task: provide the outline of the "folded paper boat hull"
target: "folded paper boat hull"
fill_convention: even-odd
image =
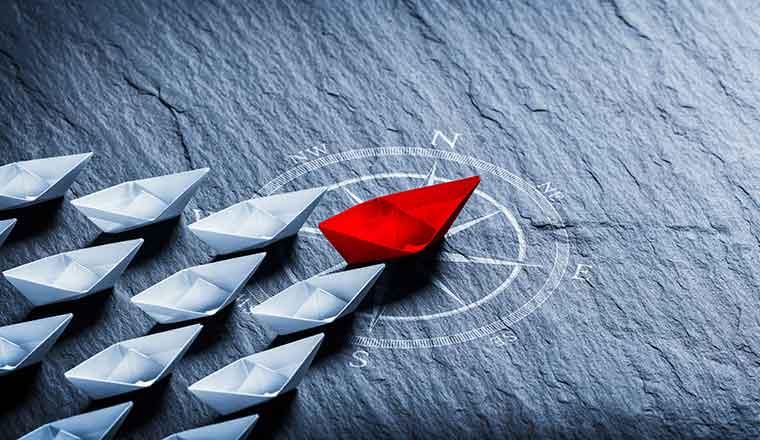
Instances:
[[[86,153],[66,156],[62,156],[18,162],[0,167],[0,189],[0,210],[21,208],[63,196],[91,157],[93,153]],[[27,180],[24,184],[18,185],[20,190],[25,187],[31,189],[34,194],[23,196],[21,191],[15,190],[12,195],[3,191],[3,184],[12,185],[14,179],[3,179],[3,174],[16,166],[20,166]]]
[[[193,429],[174,434],[164,438],[163,440],[241,440],[247,437],[255,425],[258,420],[257,414],[252,416],[244,417],[224,422]]]
[[[297,233],[321,200],[328,189],[322,187],[274,195],[240,202],[190,225],[189,229],[197,236],[220,254],[225,254],[264,247]]]
[[[78,299],[112,287],[138,252],[144,240],[137,239],[67,252],[44,258],[3,272],[5,278],[32,303],[36,306]],[[57,276],[53,274],[62,269],[62,264],[67,264]]]
[[[51,422],[23,436],[19,440],[59,440],[67,439],[108,440],[112,439],[126,418],[133,406],[132,401],[121,404]]]
[[[188,388],[194,395],[220,413],[225,415],[262,403],[296,388],[305,375],[315,356],[324,338],[324,334],[319,334],[254,354],[236,361],[195,383]],[[241,371],[248,371],[248,373],[241,375]]]
[[[209,171],[208,167],[185,172],[126,182],[102,190],[74,200],[70,202],[91,221],[105,233],[118,233],[123,232],[166,220],[180,215],[197,190]]]
[[[189,326],[119,342],[96,354],[65,373],[65,377],[75,386],[92,398],[100,399],[146,388],[170,374],[176,364],[184,355],[201,330],[203,326],[197,324]]]
[[[466,178],[387,195],[370,200],[354,206],[320,223],[319,228],[328,240],[349,264],[361,264],[392,259],[418,253],[444,236],[481,180],[478,176]]]
[[[6,220],[0,220],[0,246],[2,246],[6,239],[7,239],[16,223],[17,219],[10,219]]]
[[[211,316],[232,302],[262,262],[266,254],[260,253],[192,267],[176,273],[168,278],[133,297],[131,301],[158,322],[166,324]]]
[[[315,277],[295,284],[255,307],[251,313],[280,335],[301,331],[330,323],[351,313],[356,309],[377,280],[385,267],[384,263]]]
[[[0,327],[0,366],[0,376],[34,364],[40,362],[56,342],[70,322],[74,315],[68,314],[56,316]]]

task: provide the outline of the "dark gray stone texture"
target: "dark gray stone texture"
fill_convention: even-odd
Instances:
[[[130,297],[183,267],[210,261],[213,253],[186,230],[196,208],[208,213],[251,196],[268,181],[295,165],[286,155],[324,142],[333,152],[358,146],[429,146],[434,129],[463,133],[456,150],[498,165],[534,183],[553,182],[567,194],[559,206],[572,242],[571,270],[579,263],[594,264],[589,282],[566,280],[543,307],[511,328],[518,341],[500,348],[487,338],[455,346],[415,350],[370,350],[371,362],[364,370],[347,367],[355,348],[341,341],[342,328],[329,329],[330,340],[299,390],[252,411],[262,414],[255,438],[700,438],[751,439],[760,436],[760,313],[758,309],[760,255],[760,112],[760,5],[750,1],[320,2],[5,1],[0,9],[0,163],[91,150],[96,155],[63,200],[0,216],[21,218],[12,236],[0,252],[0,270],[53,254],[115,239],[102,236],[67,200],[123,181],[206,166],[213,170],[181,219],[127,235],[147,237],[145,248],[114,290],[73,304],[32,309],[6,281],[0,282],[0,325],[70,311],[77,317],[43,363],[0,380],[0,438],[15,438],[49,421],[130,399],[137,403],[119,438],[156,438],[221,419],[186,391],[186,386],[233,360],[269,346],[274,338],[240,307],[232,307],[211,321],[173,375],[145,392],[93,403],[63,380],[63,372],[112,343],[162,329],[129,303]],[[279,277],[281,268],[270,260],[256,277]],[[472,251],[489,244],[474,234],[467,243]],[[375,169],[393,171],[395,167],[378,161]]]

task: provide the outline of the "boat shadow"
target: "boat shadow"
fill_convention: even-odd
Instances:
[[[262,280],[280,274],[284,264],[296,251],[297,236],[290,236],[262,248],[254,249],[221,255],[216,255],[211,262],[216,262],[244,256],[266,252],[266,257],[248,282],[249,284],[256,280]]]
[[[6,241],[9,244],[18,241],[23,241],[34,236],[43,234],[53,229],[58,222],[61,215],[64,198],[60,197],[55,199],[50,200],[33,205],[25,207],[7,210],[0,213],[0,220],[16,218],[17,222]]]
[[[385,306],[408,301],[415,293],[430,287],[435,276],[439,273],[440,265],[440,260],[437,256],[444,246],[443,242],[439,241],[420,253],[405,257],[387,261],[385,269],[373,288],[356,311],[371,313],[373,309],[379,306]],[[347,266],[347,269],[353,269],[361,266]]]
[[[287,424],[287,420],[292,410],[293,404],[297,397],[298,390],[294,389],[273,399],[255,406],[238,411],[218,418],[214,423],[217,423],[257,414],[260,417],[250,434],[245,439],[273,438],[277,435],[283,433]]]
[[[6,412],[11,413],[15,410],[24,405],[24,403],[37,397],[40,387],[40,381],[44,379],[41,375],[42,363],[40,362],[2,376],[0,376],[0,388],[8,398],[0,399],[0,418],[3,418]]]
[[[229,327],[234,325],[232,318],[234,311],[234,301],[212,316],[168,324],[157,323],[147,332],[146,336],[196,324],[202,324],[203,328],[185,354],[184,357],[190,357],[196,354],[203,353],[205,354],[215,346],[224,343],[224,339],[219,336],[229,334]]]
[[[357,311],[362,310],[368,313],[374,308],[409,300],[409,296],[430,286],[438,271],[440,262],[436,254],[442,250],[443,243],[439,242],[419,254],[385,262],[386,267],[378,280],[360,306]],[[269,349],[299,340],[323,332],[325,336],[319,351],[311,364],[315,366],[345,352],[346,348],[350,346],[350,337],[362,319],[357,317],[356,313],[352,313],[330,324],[285,335],[278,335],[270,342]],[[283,259],[279,258],[272,258],[271,266],[266,268],[260,267],[259,271],[275,273],[280,270]],[[360,265],[349,265],[345,270],[354,269],[372,264],[373,263]],[[291,249],[294,242],[291,242],[286,249]]]
[[[148,225],[132,230],[114,234],[108,233],[101,233],[91,242],[86,247],[90,247],[137,239],[142,238],[144,241],[137,254],[130,264],[130,267],[140,266],[160,254],[178,241],[182,228],[179,226],[181,222],[181,216],[177,216],[160,222]]]
[[[270,343],[266,349],[270,349],[306,338],[320,333],[324,333],[324,338],[320,347],[312,362],[310,369],[340,354],[350,345],[350,336],[357,321],[357,319],[353,313],[330,324],[285,335],[277,335]]]
[[[113,299],[113,288],[109,288],[104,290],[82,298],[74,300],[44,305],[33,308],[28,314],[25,321],[38,319],[71,313],[73,314],[73,318],[59,339],[62,340],[75,337],[95,326],[98,322],[106,319],[102,312]]]
[[[169,374],[149,387],[102,399],[91,400],[87,407],[81,413],[97,410],[131,401],[134,404],[129,414],[121,427],[119,432],[124,435],[133,430],[150,423],[153,416],[161,405],[166,399],[170,386],[172,374]]]

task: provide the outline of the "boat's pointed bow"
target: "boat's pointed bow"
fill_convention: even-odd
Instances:
[[[470,188],[469,192],[472,192],[478,186],[481,181],[481,177],[477,175],[466,178],[460,180],[463,184],[469,186]]]
[[[179,356],[183,355],[185,350],[193,343],[203,328],[203,324],[195,324],[167,331],[163,333],[168,338],[175,335],[178,337],[177,344],[182,351]]]
[[[11,228],[17,223],[17,219],[16,218],[13,218],[5,220],[0,220],[0,233],[4,232],[6,229]]]
[[[375,278],[379,276],[384,270],[386,268],[386,264],[384,263],[379,263],[381,264],[377,264],[370,266],[366,267],[367,270],[373,274],[370,278]]]
[[[124,403],[103,409],[102,411],[107,412],[110,417],[114,422],[118,421],[124,417],[130,412],[134,405],[133,402],[129,401]]]
[[[129,243],[131,247],[130,252],[133,250],[137,250],[144,244],[145,240],[142,238],[132,240],[124,242],[126,243],[124,244]]]
[[[14,227],[17,221],[14,217],[12,219],[0,221],[0,244],[1,246],[10,234]]]
[[[321,345],[325,337],[325,333],[320,333],[303,339],[304,344],[310,347],[306,352],[312,353],[317,351]]]
[[[210,172],[210,168],[206,167],[179,173],[177,173],[177,177],[181,176],[186,179],[184,184],[190,189],[196,186],[207,177],[208,173]]]
[[[480,184],[481,180],[480,176],[476,175],[473,176],[457,180],[450,182],[455,184],[459,187],[462,192],[462,196],[465,201],[472,195],[479,184]]]
[[[91,159],[94,154],[93,152],[86,152],[88,153],[83,153],[72,155],[72,158],[76,158],[77,164],[82,164],[86,162]]]
[[[121,263],[125,263],[124,266],[128,265],[136,255],[143,244],[145,240],[142,237],[137,239],[102,245],[101,252],[112,252],[114,261],[117,261]],[[87,249],[96,249],[94,248],[84,248]]]
[[[106,408],[100,411],[107,412],[107,418],[106,422],[107,426],[104,427],[102,439],[112,438],[115,433],[120,427],[134,406],[133,402],[129,401],[121,404]]]
[[[307,205],[319,201],[324,195],[328,191],[329,187],[327,186],[320,187],[310,188],[304,190],[296,191],[292,194],[298,194],[303,197],[304,201],[306,201],[305,205]]]
[[[204,176],[206,175],[210,172],[210,168],[208,167],[204,167],[199,169],[193,170],[196,171],[200,176]]]
[[[50,318],[55,320],[55,325],[52,327],[55,329],[63,327],[64,329],[70,323],[73,318],[73,313],[66,313],[68,314],[58,315]]]
[[[221,261],[228,261],[234,265],[240,264],[244,268],[252,273],[258,268],[265,258],[267,254],[266,252],[261,252]]]

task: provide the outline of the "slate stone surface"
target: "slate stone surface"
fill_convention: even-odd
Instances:
[[[184,267],[211,261],[214,253],[184,228],[197,217],[257,194],[262,185],[299,163],[289,155],[324,144],[332,153],[363,146],[429,147],[435,129],[463,134],[453,150],[505,168],[536,185],[551,181],[566,195],[557,205],[565,224],[548,228],[524,212],[519,218],[524,229],[539,238],[567,232],[572,249],[562,284],[541,308],[509,328],[508,337],[486,337],[460,344],[411,350],[365,349],[366,367],[355,356],[359,348],[344,339],[357,329],[350,322],[328,329],[328,342],[299,390],[249,412],[262,414],[254,437],[299,438],[757,438],[760,433],[760,314],[757,307],[760,231],[760,126],[759,99],[760,11],[756,2],[699,1],[369,2],[62,2],[4,1],[0,7],[0,163],[91,150],[97,154],[63,200],[0,215],[21,220],[0,253],[0,270],[56,253],[130,237],[146,237],[146,245],[114,290],[78,302],[34,309],[5,281],[0,282],[0,325],[71,311],[76,319],[42,364],[0,379],[0,438],[15,438],[46,422],[128,399],[137,403],[119,438],[156,438],[221,419],[185,390],[188,385],[233,360],[281,342],[246,313],[262,282],[268,295],[289,284],[283,259],[269,257],[238,303],[210,321],[174,374],[145,392],[92,403],[64,380],[62,373],[112,343],[162,329],[128,302],[131,296]],[[115,237],[104,236],[67,201],[121,181],[209,166],[213,171],[179,220]],[[427,171],[433,162],[398,159],[348,164],[294,185],[330,184],[365,172]],[[301,237],[270,252],[300,261],[291,274],[295,279],[312,275],[336,259]],[[411,338],[467,327],[493,312],[479,311],[458,320],[422,322],[401,336]],[[489,225],[459,245],[459,252],[476,254],[509,239],[505,229]],[[463,295],[482,290],[490,275],[461,267],[442,270]],[[429,293],[407,298],[427,310],[449,307],[450,297]],[[587,282],[570,278],[580,263],[594,265]],[[490,180],[483,187],[502,199],[512,193]],[[514,295],[535,289],[530,277],[520,277]],[[396,276],[397,287],[411,281],[416,269]],[[463,172],[441,163],[441,177]],[[320,216],[338,205],[329,200]]]

